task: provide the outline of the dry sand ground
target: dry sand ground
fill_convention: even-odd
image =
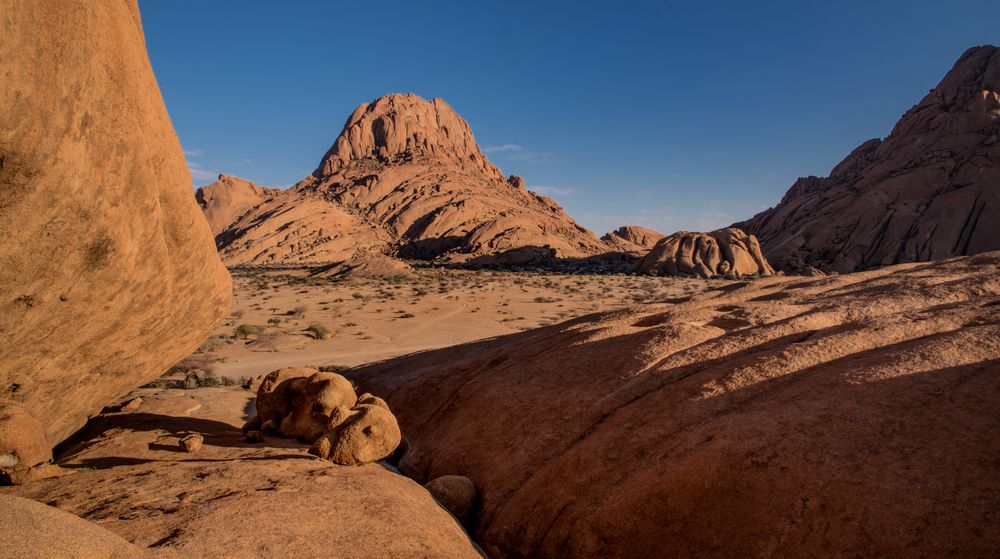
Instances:
[[[564,275],[521,272],[421,269],[411,276],[344,279],[312,278],[302,271],[233,271],[234,299],[231,316],[196,353],[180,364],[182,368],[211,369],[216,375],[235,379],[257,375],[287,366],[354,366],[423,350],[444,347],[548,325],[593,312],[618,308],[639,302],[658,301],[688,295],[725,284],[723,280],[617,275]],[[327,339],[317,339],[307,328],[315,324],[330,330]],[[260,327],[261,332],[237,335],[239,326]]]

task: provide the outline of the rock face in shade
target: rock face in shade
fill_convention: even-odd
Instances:
[[[665,235],[656,231],[640,226],[622,226],[614,231],[606,234],[600,238],[614,251],[631,254],[643,254],[652,248]]]
[[[727,276],[741,277],[754,275],[763,276],[773,275],[774,271],[762,254],[760,245],[755,237],[735,228],[726,228],[708,233],[696,232],[679,232],[659,240],[638,265],[639,272],[663,275],[694,275],[706,277]]]
[[[415,95],[392,94],[358,107],[312,175],[234,220],[218,236],[220,253],[227,265],[324,264],[386,256],[443,261],[461,261],[528,248],[551,250],[556,257],[577,257],[602,253],[607,247],[592,233],[579,225],[554,201],[527,191],[521,177],[506,177],[482,154],[467,123],[442,100],[427,101]]]
[[[169,366],[196,348],[227,313],[231,293],[230,278],[215,252],[210,231],[195,202],[184,157],[161,98],[146,52],[135,0],[1,0],[4,27],[0,39],[0,231],[0,398],[19,402],[44,424],[50,443],[57,444],[113,399],[161,374]]]
[[[472,479],[481,497],[474,533],[489,556],[514,558],[751,557],[978,557],[995,555],[1000,543],[1000,462],[1000,382],[1000,251],[976,256],[822,278],[776,277],[721,286],[683,301],[639,305],[512,335],[408,356],[352,370],[346,376],[387,399],[410,445],[403,462],[420,482],[455,473]]]
[[[281,191],[277,189],[265,188],[244,179],[224,174],[220,174],[217,181],[198,189],[196,193],[196,200],[203,211],[214,236],[218,235],[231,223],[249,210],[271,199]]]
[[[0,508],[3,512],[3,520],[0,524],[0,556],[9,559],[34,559],[44,557],[61,557],[83,559],[138,559],[147,556],[141,550],[119,536],[95,524],[68,513],[35,501],[15,496],[0,495]]]
[[[767,257],[777,268],[798,271],[813,266],[829,271],[846,272],[911,261],[923,261],[1000,249],[1000,49],[992,45],[968,49],[941,82],[898,122],[888,137],[865,142],[832,170],[828,178],[807,177],[798,180],[775,207],[735,225],[759,237]]]

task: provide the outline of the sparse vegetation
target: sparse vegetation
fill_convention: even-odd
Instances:
[[[315,338],[313,339],[321,340],[329,338],[331,333],[329,328],[322,324],[318,323],[312,323],[305,329]]]
[[[258,336],[264,331],[264,327],[258,325],[246,324],[241,324],[234,329],[234,336],[238,338],[247,339],[251,336]]]

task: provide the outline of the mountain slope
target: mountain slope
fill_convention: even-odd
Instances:
[[[548,247],[555,257],[575,257],[601,253],[607,248],[595,235],[575,222],[555,201],[527,191],[520,177],[505,178],[480,150],[467,123],[439,98],[429,102],[417,96],[393,94],[356,108],[335,142],[311,176],[244,213],[220,231],[216,242],[226,264],[321,264],[363,253],[432,260],[458,261],[530,247]]]
[[[778,268],[797,270],[809,266],[844,272],[910,261],[923,261],[1000,249],[1000,54],[1000,49],[992,45],[968,49],[934,90],[903,116],[887,138],[865,141],[832,170],[828,178],[807,177],[797,180],[777,206],[735,225],[760,238],[766,257]]]
[[[242,178],[221,174],[215,182],[200,188],[196,192],[196,199],[204,214],[214,235],[218,235],[230,224],[244,213],[277,195],[281,190],[262,187]]]

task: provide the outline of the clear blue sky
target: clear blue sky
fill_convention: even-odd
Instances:
[[[851,149],[866,139],[885,136],[899,116],[932,88],[968,46],[1000,42],[1000,1],[937,1],[639,2],[393,1],[367,2],[228,0],[140,0],[148,48],[168,108],[198,185],[223,171],[269,186],[290,186],[313,170],[355,106],[391,92],[408,92],[446,99],[470,124],[480,144],[504,173],[524,176],[529,187],[555,197],[577,220],[601,234],[621,224],[641,224],[664,231],[716,228],[737,221],[776,203],[798,175],[825,174]]]

